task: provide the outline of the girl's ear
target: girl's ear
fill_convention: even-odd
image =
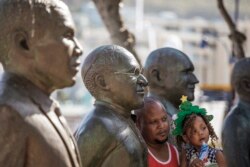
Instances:
[[[182,137],[185,142],[185,143],[189,143],[189,139],[188,139],[187,135],[182,135]]]

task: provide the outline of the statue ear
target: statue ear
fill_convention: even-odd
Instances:
[[[164,85],[163,81],[164,81],[162,77],[161,73],[158,69],[154,69],[150,72],[151,74],[150,73],[151,77],[151,82],[155,83],[157,85],[162,86],[163,83]]]
[[[95,83],[97,86],[98,87],[104,90],[108,90],[109,88],[106,83],[105,81],[105,77],[104,79],[103,75],[97,74],[95,77]]]
[[[240,82],[240,86],[242,89],[243,90],[249,92],[250,92],[250,80],[247,78],[243,78]]]
[[[27,56],[29,56],[30,47],[30,43],[28,35],[25,31],[21,30],[18,30],[13,33],[13,41],[15,49],[19,52],[17,53]]]

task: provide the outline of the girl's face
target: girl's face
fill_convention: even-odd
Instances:
[[[196,116],[194,120],[192,125],[191,126],[187,128],[185,135],[183,136],[185,141],[190,144],[197,148],[197,149],[201,147],[203,141],[207,143],[209,139],[209,131],[207,126],[204,120],[200,116]]]

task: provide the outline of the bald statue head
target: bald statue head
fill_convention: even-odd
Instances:
[[[178,50],[173,48],[165,47],[166,48],[161,48],[154,51],[150,53],[145,63],[144,69],[145,71],[145,75],[148,80],[149,84],[149,92],[157,95],[162,97],[171,103],[177,108],[180,104],[180,99],[182,95],[186,95],[189,101],[194,100],[194,93],[195,85],[199,82],[193,72],[194,71],[194,67],[187,55],[182,52]]]
[[[240,100],[242,100],[246,101],[250,103],[250,58],[245,58],[240,60],[235,64],[235,65],[232,72],[231,79],[231,83],[233,87],[239,96]]]
[[[127,50],[119,46],[113,45],[105,45],[97,48],[90,53],[85,60],[82,67],[82,78],[84,83],[86,87],[89,91],[97,100],[104,101],[111,104],[130,110],[141,107],[143,104],[144,87],[147,85],[147,81],[141,73],[140,67],[137,61],[133,55]]]
[[[75,77],[77,70],[77,66],[79,66],[78,57],[83,53],[77,40],[74,36],[75,30],[75,26],[72,17],[68,8],[62,1],[58,0],[0,0],[0,60],[3,65],[5,71],[25,77],[47,93],[51,93],[55,89],[73,85],[75,81]]]

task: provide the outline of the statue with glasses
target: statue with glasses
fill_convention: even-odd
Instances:
[[[141,136],[134,123],[130,118],[131,110],[139,108],[143,106],[143,99],[145,86],[147,85],[147,80],[141,73],[140,67],[134,56],[128,51],[120,46],[112,45],[105,45],[97,48],[88,55],[83,64],[82,69],[82,78],[85,85],[88,90],[95,98],[94,109],[85,116],[80,126],[75,134],[81,155],[81,159],[84,167],[143,167],[147,166],[147,151],[146,146]]]

